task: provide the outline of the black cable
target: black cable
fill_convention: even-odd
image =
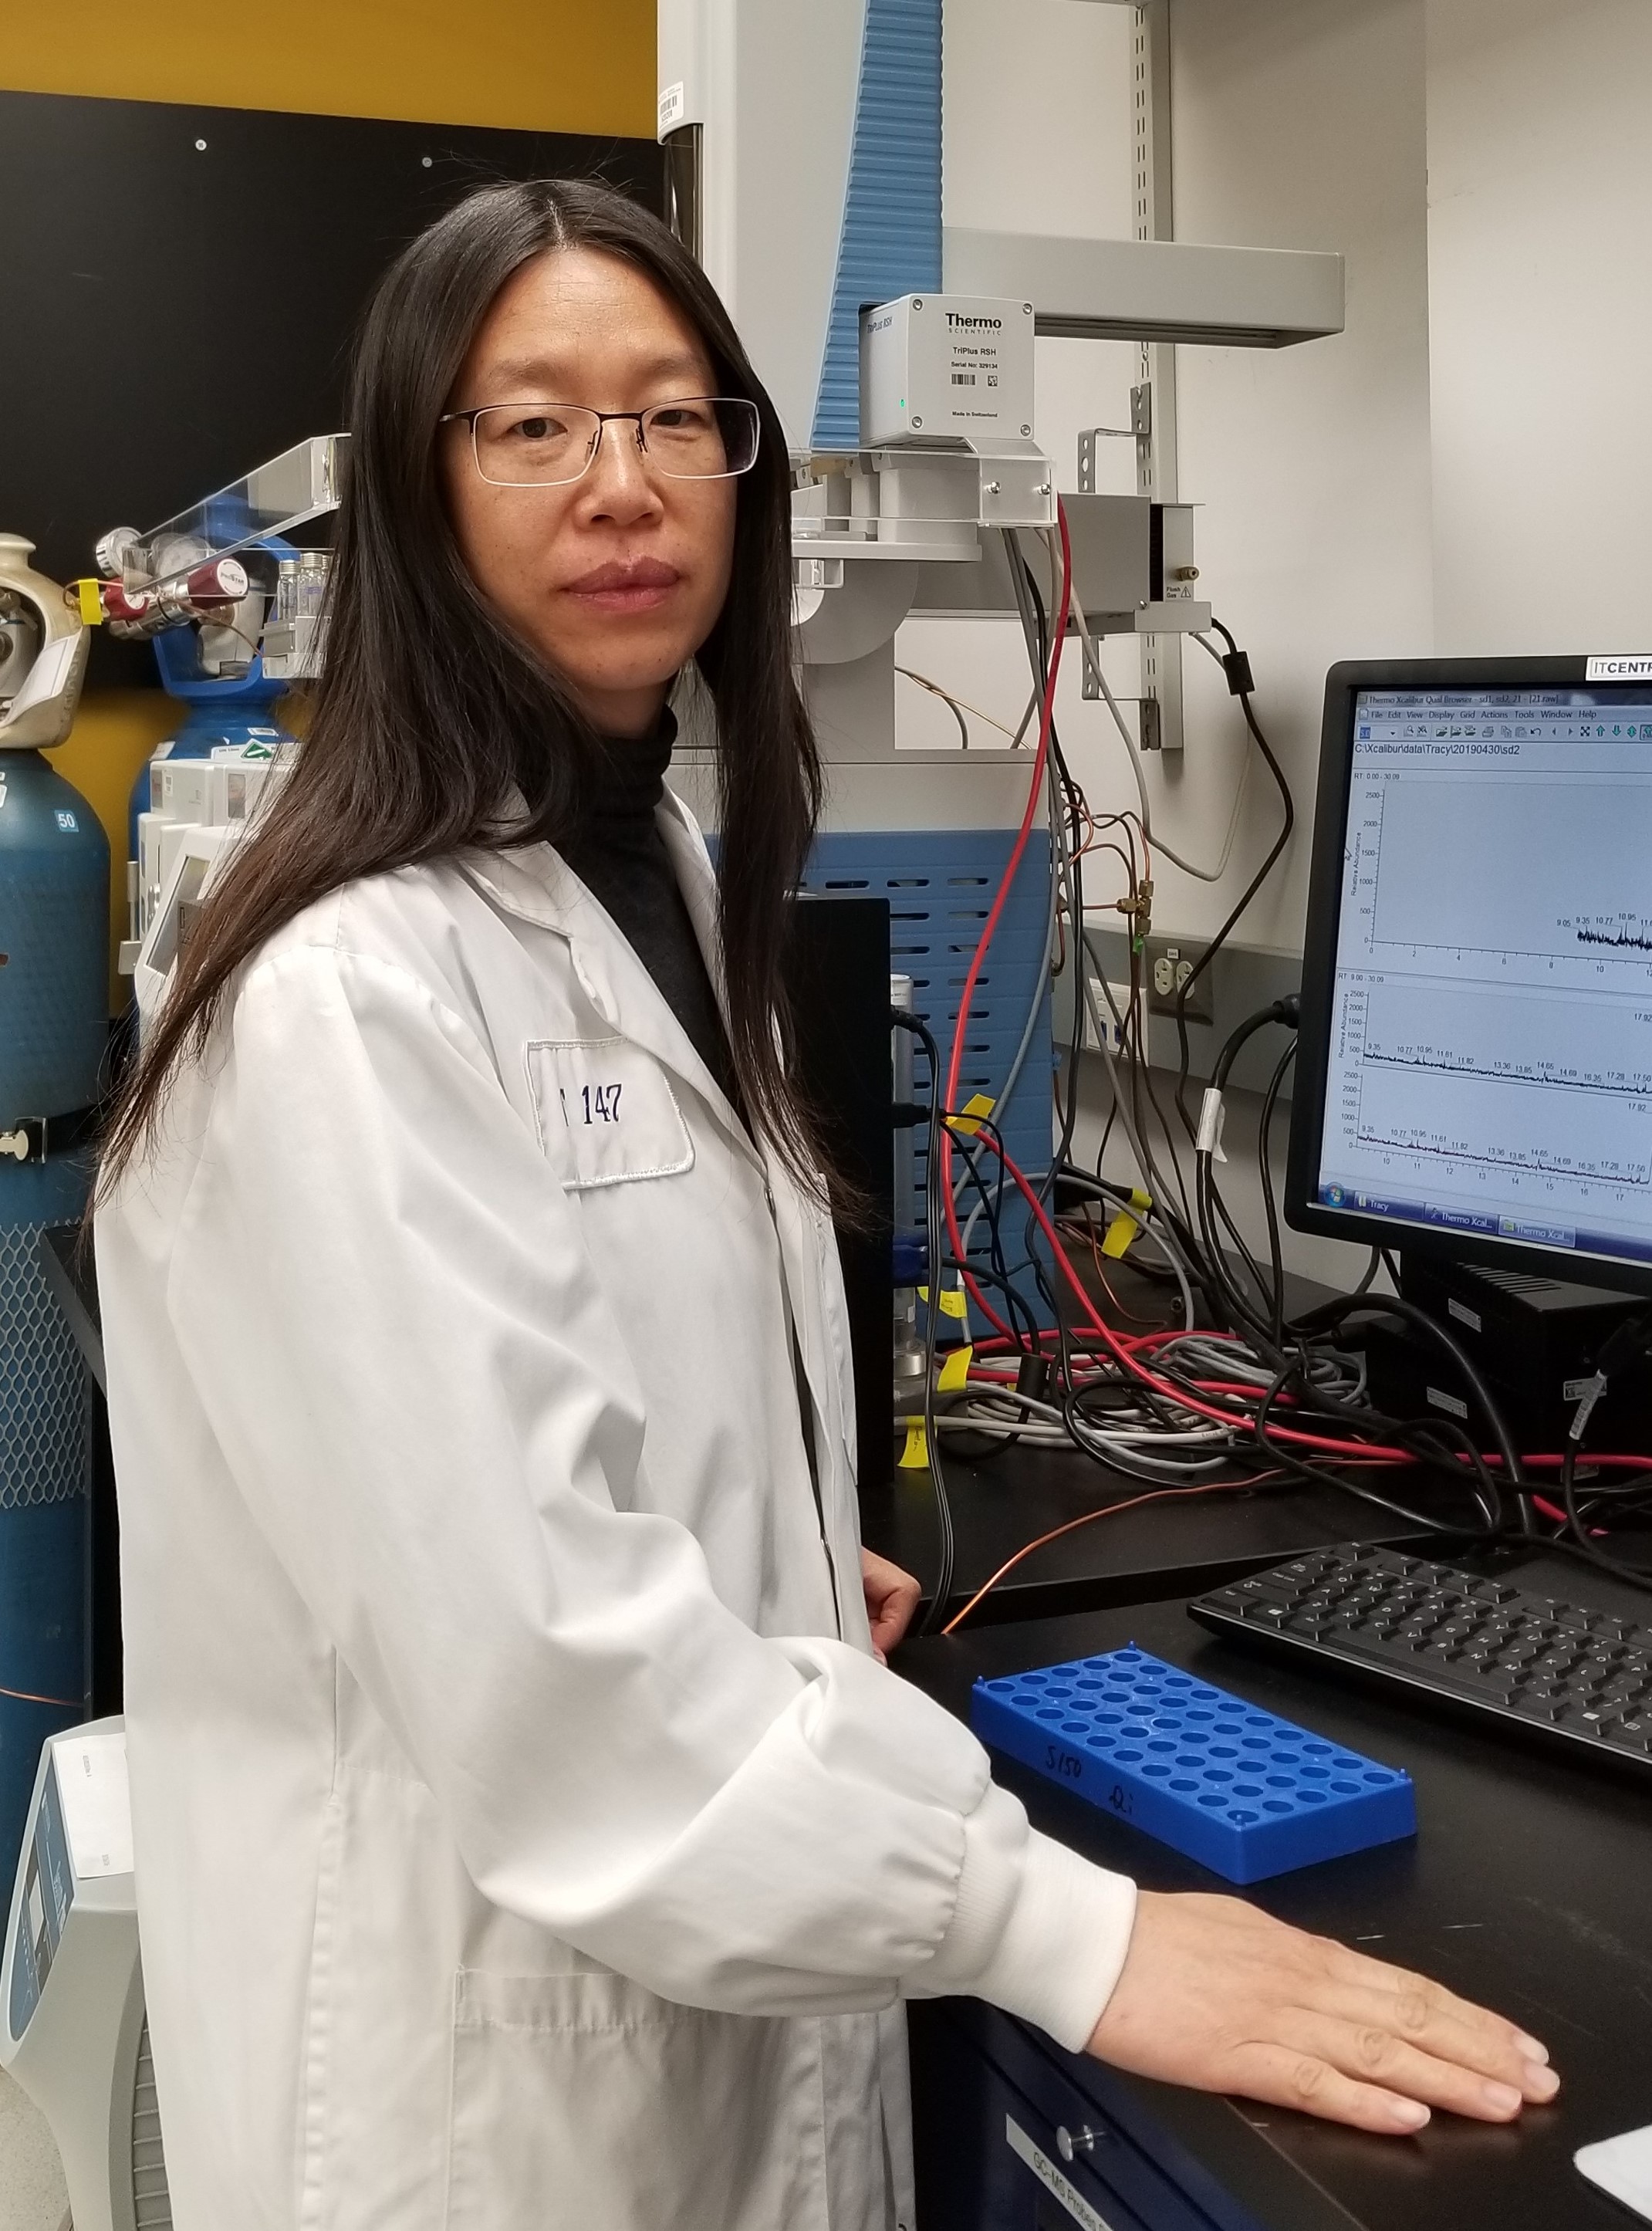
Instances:
[[[942,1275],[940,1115],[943,1070],[936,1038],[919,1017],[892,1006],[892,1022],[918,1037],[930,1062],[926,1194],[928,1250],[923,1411],[926,1458],[936,1508],[939,1539],[938,1575],[929,1607],[917,1626],[919,1635],[928,1634],[943,1618],[952,1590],[956,1550],[952,1515],[941,1466],[935,1422],[936,1355]]]
[[[1010,1316],[1009,1335],[1024,1352],[1029,1342],[1036,1344],[1038,1330],[1036,1316],[1016,1288],[1003,1248],[1002,1230],[1005,1176],[1001,1156],[991,1188],[982,1176],[975,1153],[965,1133],[954,1128],[952,1142],[961,1156],[967,1179],[973,1184],[987,1221],[991,1268],[987,1268],[974,1258],[962,1263],[945,1255],[941,1267],[966,1271],[977,1283],[997,1289]],[[970,1122],[999,1139],[997,1127],[987,1117],[971,1117]],[[904,1025],[919,1034],[916,1025],[909,1019]],[[932,1083],[939,1075],[932,1064]]]
[[[1052,710],[1049,728],[1049,747],[1059,786],[1060,808],[1070,823],[1067,866],[1071,957],[1074,974],[1074,995],[1066,1075],[1062,1128],[1055,1159],[1056,1164],[1068,1159],[1076,1123],[1079,1059],[1082,1046],[1085,967],[1082,876],[1080,858],[1081,828],[1074,802],[1078,793],[1063,753]],[[1047,691],[1052,643],[1049,619],[1032,569],[1021,556],[1021,572],[1033,620],[1033,639],[1029,643],[1035,686]],[[1051,874],[1055,875],[1058,862],[1052,856]]]
[[[1560,1479],[1561,1495],[1573,1542],[1547,1542],[1543,1546],[1576,1556],[1580,1555],[1593,1566],[1642,1591],[1652,1592],[1652,1574],[1629,1566],[1597,1548],[1590,1538],[1586,1523],[1580,1517],[1576,1499],[1576,1467],[1581,1447],[1580,1439],[1569,1439],[1563,1453]]]
[[[1268,1317],[1262,1313],[1269,1308],[1266,1282],[1254,1256],[1221,1195],[1214,1173],[1214,1156],[1204,1153],[1196,1156],[1196,1193],[1204,1254],[1210,1266],[1216,1290],[1212,1297],[1218,1322],[1235,1332],[1244,1332],[1261,1343],[1264,1360],[1275,1361],[1281,1351],[1272,1339]],[[1218,1219],[1256,1288],[1259,1301],[1254,1305],[1231,1270],[1215,1225]]]
[[[1356,1316],[1395,1316],[1414,1327],[1448,1356],[1457,1374],[1487,1420],[1504,1466],[1504,1478],[1524,1518],[1530,1490],[1513,1438],[1500,1407],[1474,1362],[1452,1334],[1424,1311],[1399,1297],[1355,1297],[1337,1299],[1304,1315],[1296,1329],[1305,1333],[1341,1325]],[[1494,1504],[1501,1510],[1498,1484],[1479,1456],[1472,1434],[1462,1433],[1474,1465],[1491,1487]],[[1454,1439],[1461,1430],[1447,1421],[1425,1421],[1435,1432],[1449,1432]],[[1322,1401],[1320,1413],[1327,1414]],[[1337,1406],[1345,1415],[1345,1406]]]
[[[1267,1089],[1260,1117],[1257,1154],[1260,1180],[1268,1233],[1270,1270],[1273,1287],[1273,1335],[1276,1344],[1282,1342],[1284,1329],[1284,1271],[1281,1236],[1271,1165],[1270,1143],[1271,1128],[1283,1083],[1295,1059],[1299,1041],[1294,1035],[1282,1051]],[[1374,1274],[1375,1256],[1369,1275]]]
[[[1383,1251],[1378,1247],[1372,1247],[1370,1260],[1359,1281],[1352,1290],[1349,1298],[1358,1298],[1364,1296],[1372,1285],[1379,1268],[1383,1267]]]
[[[1268,1421],[1271,1408],[1291,1380],[1301,1374],[1300,1357],[1292,1356],[1272,1381],[1257,1408],[1254,1426],[1256,1439],[1275,1463],[1318,1485],[1329,1484],[1428,1532],[1466,1536],[1477,1541],[1492,1542],[1502,1539],[1502,1524],[1475,1500],[1482,1523],[1480,1526],[1459,1526],[1411,1508],[1364,1485],[1345,1478],[1325,1465],[1315,1465],[1298,1457],[1293,1450],[1270,1438]],[[1307,1407],[1307,1388],[1305,1382],[1300,1400]],[[1358,1451],[1351,1448],[1349,1457],[1356,1458]]]
[[[1221,1198],[1213,1167],[1217,1141],[1206,1147],[1199,1143],[1204,1123],[1194,1132],[1196,1177],[1201,1237],[1216,1290],[1215,1297],[1230,1330],[1246,1329],[1261,1342],[1263,1359],[1276,1367],[1284,1354],[1272,1324],[1276,1305],[1260,1270]],[[1231,1031],[1217,1056],[1210,1090],[1219,1096],[1224,1090],[1241,1050],[1259,1031],[1275,1024],[1295,1031],[1300,1002],[1292,994],[1253,1012]],[[1229,1269],[1213,1221],[1218,1213],[1257,1285],[1262,1309],[1254,1308]]]
[[[1179,1057],[1175,1103],[1191,1137],[1194,1133],[1184,1100],[1191,1056],[1187,1034],[1186,1002],[1192,987],[1207,969],[1273,870],[1291,837],[1295,822],[1294,801],[1287,779],[1255,716],[1251,700],[1253,684],[1249,661],[1229,630],[1213,617],[1211,624],[1228,646],[1228,656],[1222,661],[1231,693],[1237,696],[1248,729],[1278,789],[1282,806],[1281,825],[1265,857],[1220,928],[1206,944],[1178,992],[1176,1012]]]
[[[996,1156],[997,1178],[991,1189],[981,1174],[972,1138],[954,1124],[952,1142],[980,1198],[989,1226],[994,1267],[990,1273],[974,1258],[965,1263],[948,1256],[949,1266],[966,1271],[975,1281],[997,1286],[1003,1293],[1010,1317],[1008,1332],[1023,1355],[1036,1350],[1039,1329],[1036,1314],[1013,1284],[1013,1277],[1003,1251],[1001,1236],[1004,1182],[1003,1155]],[[985,1118],[971,1117],[968,1121],[1001,1142],[1001,1135],[996,1125]],[[1025,1337],[1015,1322],[1017,1311],[1025,1322]]]
[[[1619,1372],[1645,1356],[1652,1344],[1652,1310],[1642,1309],[1625,1318],[1610,1333],[1595,1358],[1594,1375],[1585,1385],[1576,1408],[1563,1454],[1560,1481],[1561,1494],[1572,1543],[1554,1543],[1632,1586],[1652,1593],[1652,1575],[1640,1570],[1596,1548],[1578,1510],[1576,1491],[1576,1470],[1586,1427],[1599,1401],[1609,1394],[1610,1383]]]

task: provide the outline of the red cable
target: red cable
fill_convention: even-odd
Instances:
[[[1637,1471],[1652,1471],[1652,1458],[1643,1454],[1597,1454],[1591,1452],[1586,1460],[1591,1465],[1613,1467]],[[1522,1455],[1520,1461],[1524,1466],[1558,1470],[1565,1461],[1563,1455],[1541,1453],[1533,1455]],[[1494,1465],[1501,1461],[1497,1456],[1490,1456],[1486,1460]]]
[[[1070,604],[1072,563],[1070,541],[1065,510],[1057,498],[1056,516],[1063,557],[1060,611],[1052,617],[1050,651],[1031,779],[1022,821],[1001,883],[970,963],[960,999],[949,1060],[943,1108],[954,1110],[970,1012],[982,968],[1017,874],[1042,797],[1058,676]],[[941,1134],[940,1178],[948,1238],[965,1288],[984,1316],[1000,1334],[1013,1339],[1011,1329],[992,1309],[967,1266],[953,1199],[951,1132],[944,1124]],[[931,1265],[932,1289],[938,1296],[940,1290],[940,1265]]]
[[[1094,1326],[1120,1361],[1140,1381],[1181,1409],[1231,1427],[1253,1423],[1202,1403],[1180,1387],[1158,1377],[1126,1348],[1100,1316],[1075,1271],[1051,1222],[1028,1180],[1003,1148],[984,1131],[979,1135],[1000,1160],[1026,1200],[1050,1245],[1055,1259]],[[1281,1426],[1269,1429],[1279,1439],[1345,1457],[1357,1449],[1359,1455],[1405,1464],[1414,1461],[1410,1452],[1378,1444],[1352,1444]]]

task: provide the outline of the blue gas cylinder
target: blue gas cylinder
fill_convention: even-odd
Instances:
[[[108,1033],[108,844],[91,806],[36,750],[0,751],[0,1882],[12,1879],[41,1748],[47,1736],[83,1717],[86,1687],[86,1544],[91,1426],[87,1374],[69,1326],[45,1276],[41,1237],[47,1225],[77,1221],[86,1206],[90,1170],[86,1152],[53,1152],[51,1122],[89,1108],[97,1098]]]

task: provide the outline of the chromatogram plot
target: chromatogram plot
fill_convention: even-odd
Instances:
[[[1652,1096],[1652,1004],[1642,1009],[1616,1001],[1556,997],[1448,985],[1424,986],[1412,980],[1371,982],[1363,992],[1362,1064],[1453,1077],[1474,1076],[1509,1086],[1540,1085],[1578,1093],[1637,1097]]]
[[[1449,777],[1393,784],[1382,795],[1371,936],[1373,958],[1389,947],[1630,963],[1643,970],[1652,960],[1652,784],[1610,776],[1571,782],[1513,772],[1499,776]]]
[[[1613,1002],[1501,995],[1487,990],[1378,982],[1370,984],[1349,1008],[1359,1044],[1345,1114],[1358,1145],[1413,1158],[1416,1168],[1454,1163],[1464,1177],[1477,1169],[1525,1173],[1533,1180],[1642,1192],[1652,1188],[1652,1012]]]

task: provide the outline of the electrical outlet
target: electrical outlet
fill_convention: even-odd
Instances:
[[[1178,940],[1149,937],[1145,947],[1149,1012],[1172,1017],[1178,1012],[1179,997],[1205,949]],[[1219,963],[1219,960],[1200,973],[1187,997],[1184,1012],[1189,1020],[1213,1026],[1215,1017],[1213,975]]]
[[[1098,1020],[1106,1032],[1107,1048],[1116,1055],[1123,1051],[1123,1042],[1115,1016],[1126,1017],[1131,995],[1128,986],[1109,982],[1106,984],[1091,971],[1089,980],[1094,1002],[1094,1012],[1086,1012],[1083,1044],[1087,1049],[1100,1050],[1095,1028]]]

